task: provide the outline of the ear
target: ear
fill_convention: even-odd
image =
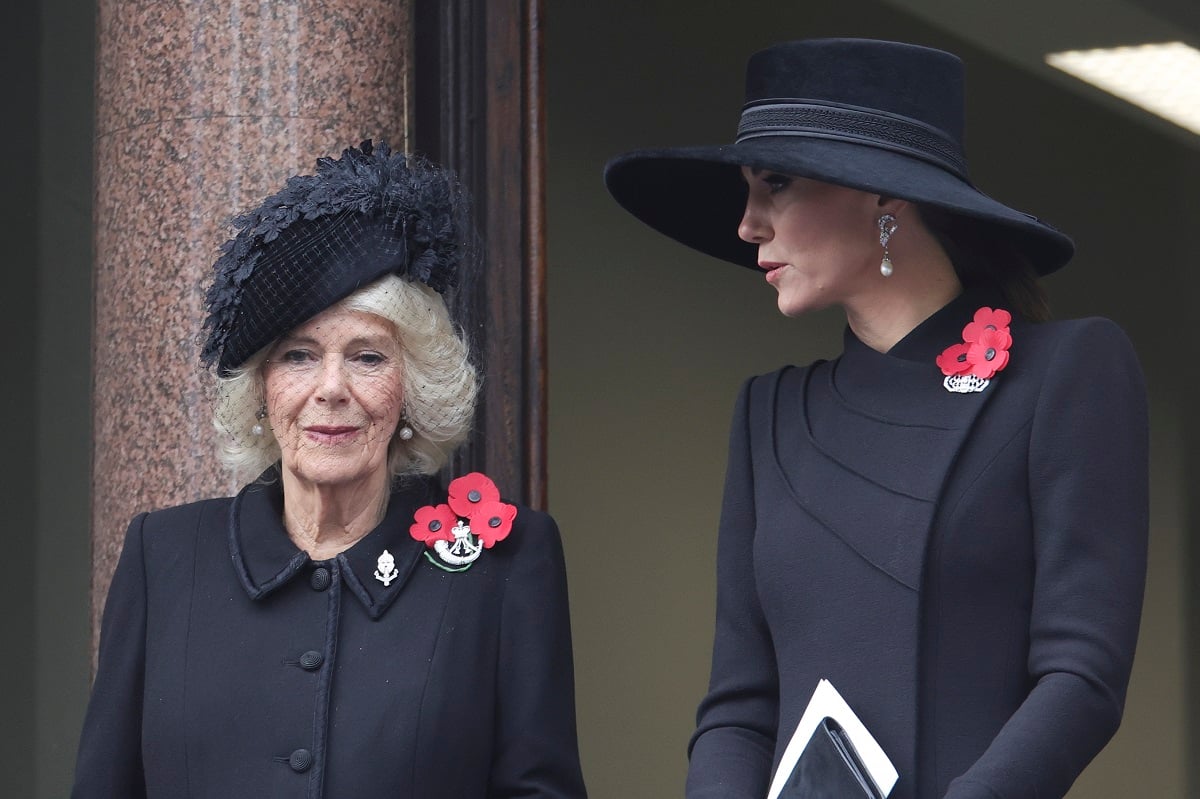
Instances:
[[[879,214],[889,213],[895,216],[899,216],[903,210],[909,206],[910,202],[906,200],[879,195],[877,202],[878,210]]]

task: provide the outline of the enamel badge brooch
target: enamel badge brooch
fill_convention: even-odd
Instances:
[[[388,587],[393,580],[395,580],[399,573],[395,566],[394,558],[386,548],[377,560],[377,567],[374,573],[374,577]]]
[[[963,342],[950,346],[937,357],[936,362],[944,375],[943,386],[952,393],[978,393],[987,388],[992,377],[1007,366],[1009,359],[1009,350],[1013,342],[1009,327],[1012,317],[1007,310],[981,307],[963,330]]]
[[[455,479],[449,484],[447,504],[428,505],[416,510],[410,532],[414,539],[424,542],[427,547],[425,555],[430,562],[442,569],[453,572],[464,571],[477,560],[484,549],[489,549],[509,535],[517,512],[516,506],[500,501],[500,493],[492,480],[482,473],[474,472]]]

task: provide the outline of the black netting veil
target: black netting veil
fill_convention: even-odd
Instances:
[[[320,483],[437,473],[472,424],[478,376],[463,330],[452,320],[445,294],[461,292],[476,263],[464,196],[453,174],[418,157],[396,153],[368,141],[336,158],[319,159],[316,174],[295,176],[257,208],[234,219],[236,234],[222,249],[208,293],[201,361],[216,371],[215,421],[223,460],[240,478],[251,479],[278,462],[291,478]]]

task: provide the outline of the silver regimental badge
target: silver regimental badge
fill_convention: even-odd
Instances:
[[[386,548],[377,560],[377,567],[374,573],[374,577],[381,582],[386,588],[398,575],[398,570],[396,569],[393,557]]]
[[[953,393],[976,393],[981,392],[989,386],[990,380],[978,377],[971,374],[962,374],[958,375],[952,375],[945,377],[943,384],[946,390]]]
[[[434,549],[440,559],[448,565],[456,567],[464,567],[474,562],[479,556],[483,548],[482,542],[471,533],[471,529],[460,519],[451,531],[454,536],[454,541],[439,540],[434,544]]]

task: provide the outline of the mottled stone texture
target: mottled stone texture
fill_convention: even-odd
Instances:
[[[407,79],[410,73],[409,2],[385,0],[99,0],[97,29],[93,513],[93,609],[97,623],[128,521],[136,512],[227,493],[235,489],[216,460],[211,421],[209,376],[199,368],[197,343],[203,318],[202,297],[219,246],[228,236],[227,219],[281,186],[288,175],[312,169],[316,156],[334,154],[366,137],[384,138],[398,148],[408,144]]]

